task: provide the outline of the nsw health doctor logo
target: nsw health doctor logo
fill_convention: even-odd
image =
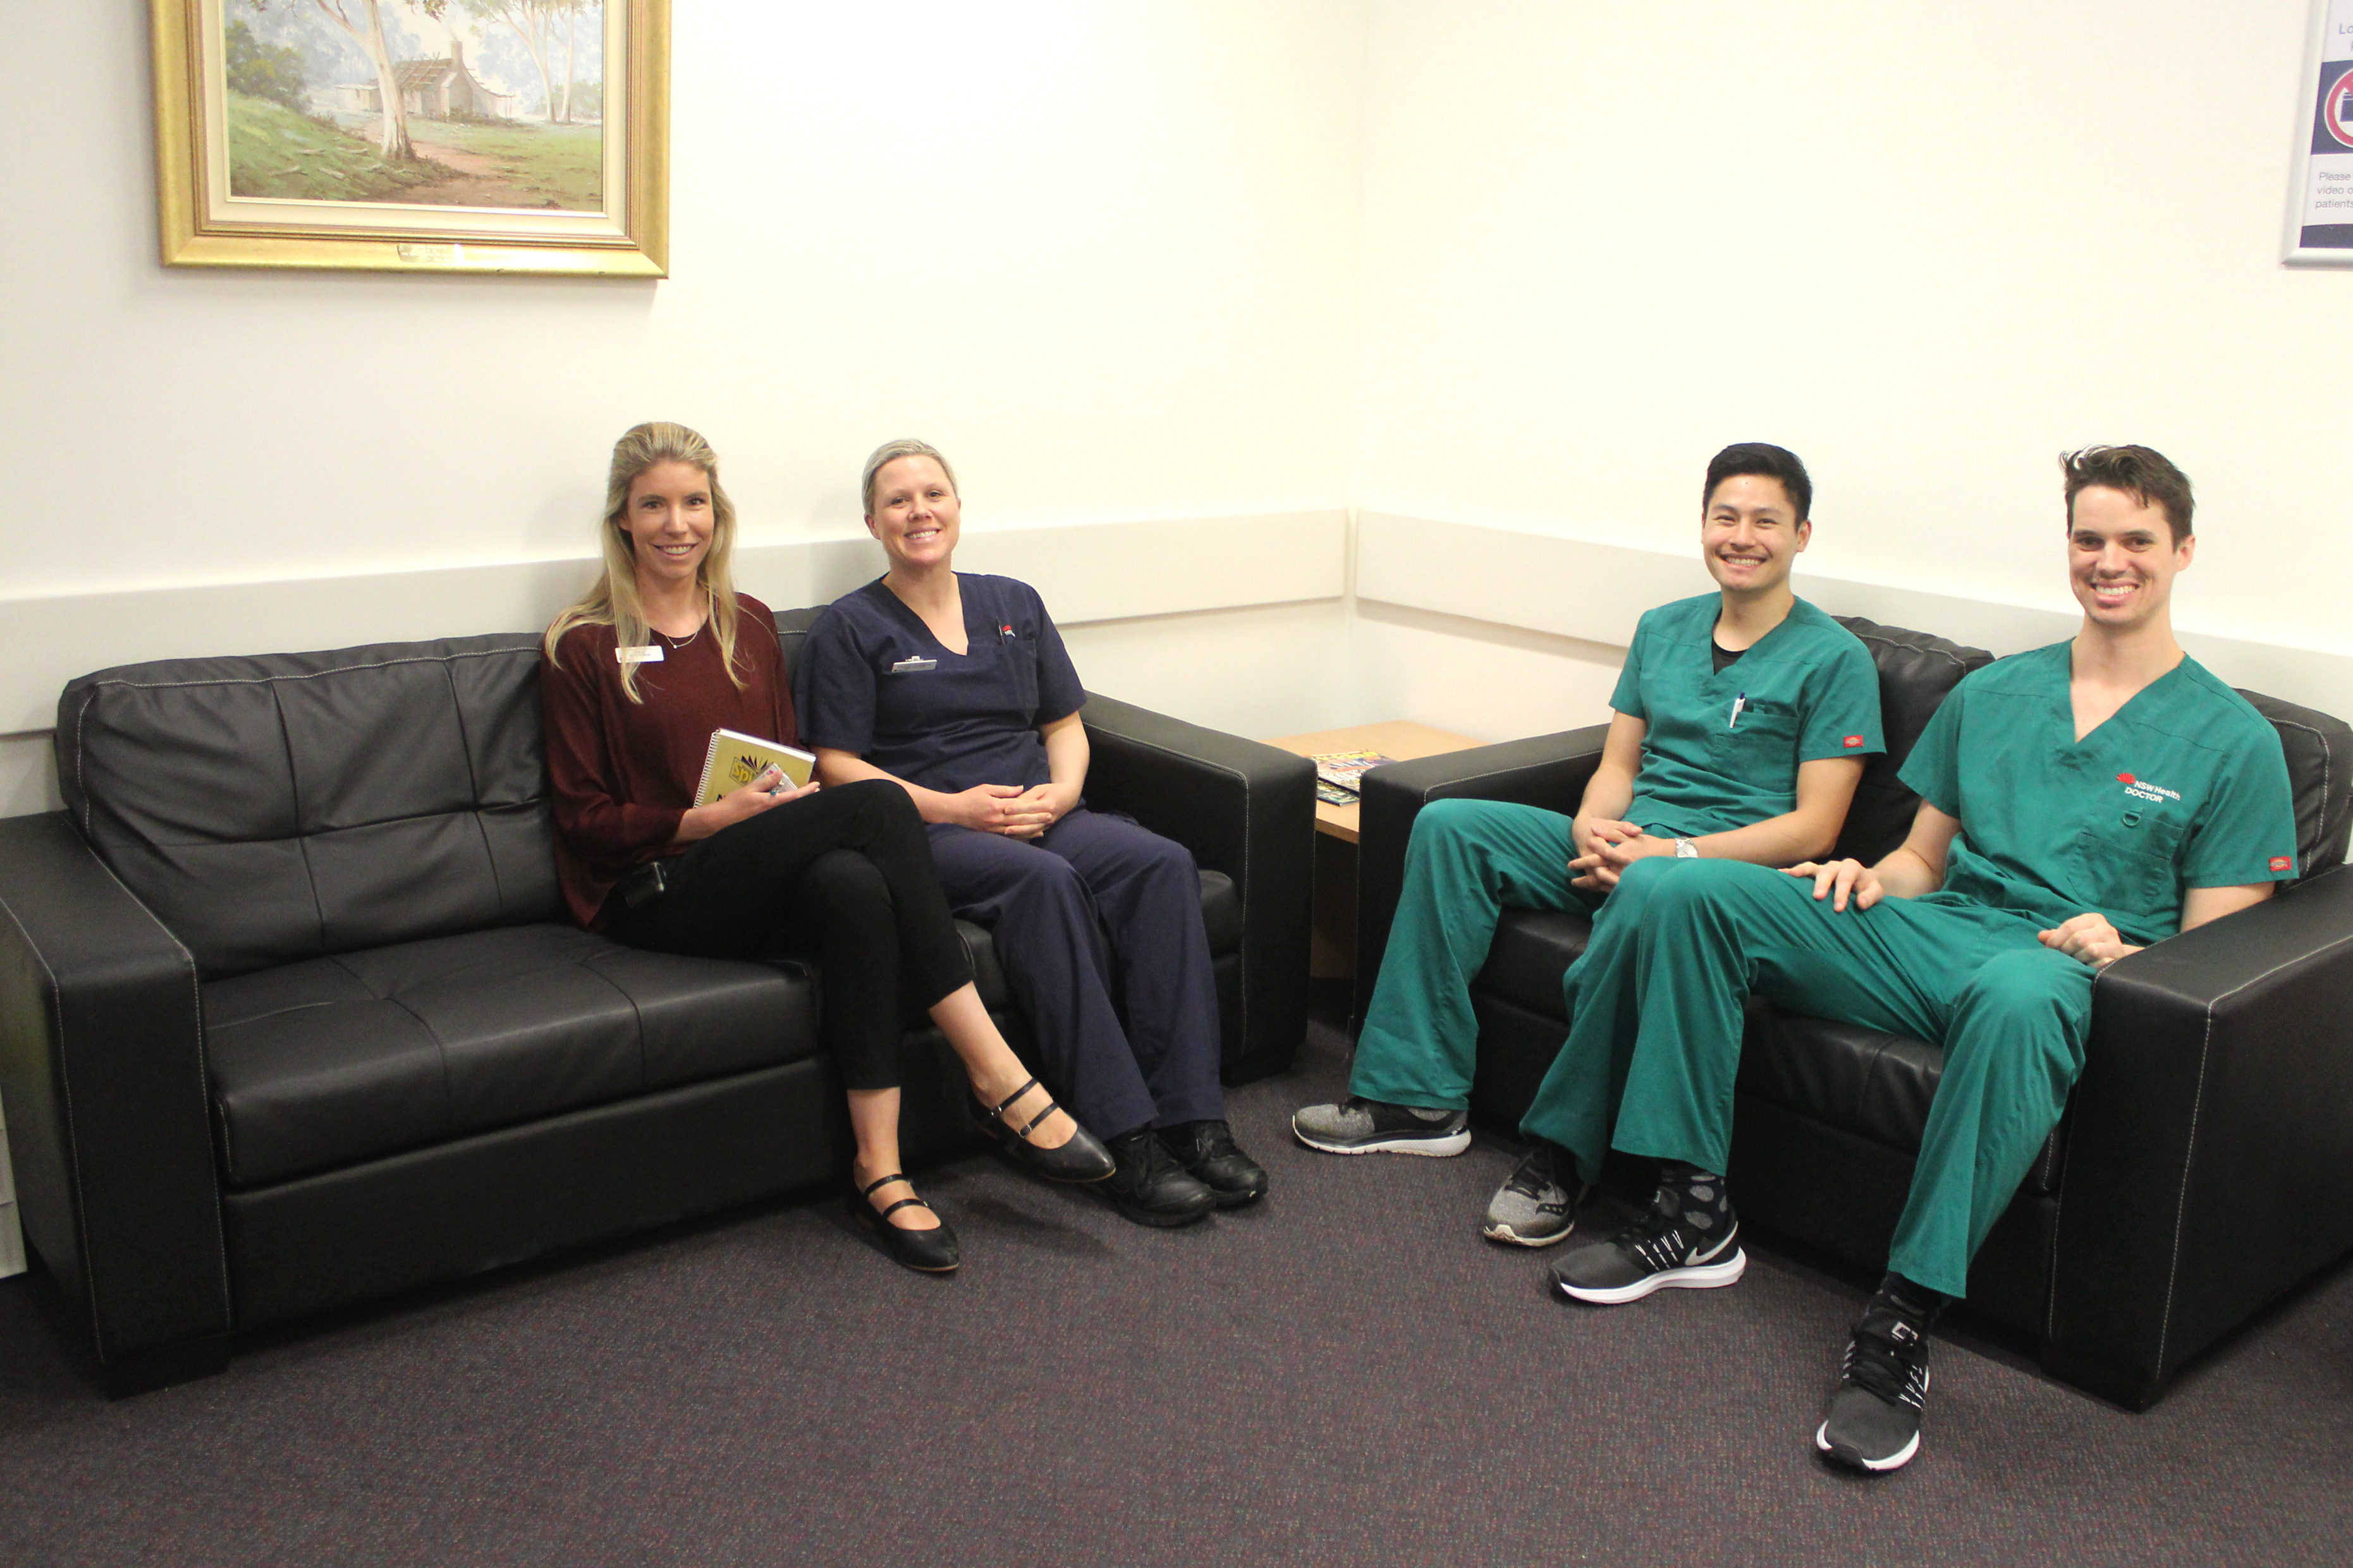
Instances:
[[[2126,793],[2132,797],[2148,802],[2179,801],[2181,797],[2177,792],[2140,781],[2129,773],[2116,774],[2117,781],[2126,786]]]

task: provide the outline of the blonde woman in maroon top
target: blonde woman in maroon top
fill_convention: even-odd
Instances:
[[[602,537],[605,570],[589,595],[557,617],[544,637],[541,678],[561,886],[574,920],[638,947],[684,953],[749,958],[779,937],[817,943],[824,963],[820,1030],[844,1077],[855,1143],[850,1205],[902,1265],[940,1273],[958,1267],[957,1240],[898,1169],[902,986],[923,1002],[964,1065],[973,1090],[1020,1132],[1007,1144],[1039,1173],[1064,1181],[1103,1180],[1113,1167],[1101,1143],[1057,1106],[1015,1057],[977,998],[967,953],[942,892],[921,818],[904,790],[886,782],[790,789],[775,771],[705,806],[692,805],[712,731],[723,727],[790,744],[798,737],[771,612],[731,585],[734,510],[719,482],[716,456],[697,433],[672,423],[637,426],[615,446]]]

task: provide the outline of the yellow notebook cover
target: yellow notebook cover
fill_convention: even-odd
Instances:
[[[694,805],[706,805],[750,783],[771,765],[780,767],[792,786],[805,785],[811,777],[815,758],[809,752],[722,728],[712,732]]]

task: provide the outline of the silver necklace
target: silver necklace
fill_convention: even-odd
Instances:
[[[711,617],[710,607],[707,600],[705,619],[699,624],[695,631],[683,639],[675,639],[666,633],[659,633],[674,650],[682,650],[698,639],[702,630],[708,626]]]

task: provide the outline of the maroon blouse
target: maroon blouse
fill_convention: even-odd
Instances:
[[[788,744],[798,742],[794,713],[771,611],[760,602],[740,593],[736,663],[744,683],[740,689],[729,679],[711,626],[683,641],[651,633],[665,658],[636,665],[640,702],[631,703],[622,689],[612,626],[578,626],[566,632],[558,646],[559,664],[542,657],[540,677],[560,885],[573,920],[590,930],[603,926],[606,898],[628,868],[668,853],[702,774],[712,730],[723,728]]]

